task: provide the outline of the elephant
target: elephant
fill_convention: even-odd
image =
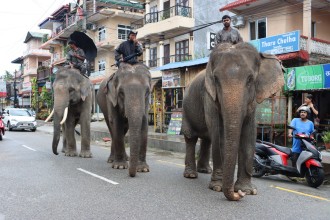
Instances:
[[[273,95],[284,86],[284,79],[282,66],[278,59],[273,55],[258,53],[256,49],[248,43],[243,42],[235,45],[226,43],[218,45],[211,53],[205,70],[201,71],[193,80],[186,89],[183,101],[183,117],[182,130],[186,144],[186,151],[184,177],[189,178],[198,178],[197,172],[212,172],[209,188],[216,191],[222,191],[228,200],[238,200],[246,194],[257,194],[257,189],[251,182],[256,135],[255,111],[257,103],[261,103],[265,99]],[[195,158],[195,147],[199,137],[201,141],[200,157],[197,162],[197,169]],[[209,164],[210,150],[212,148],[213,172]],[[238,165],[237,179],[234,185],[236,161]]]
[[[63,144],[62,152],[67,156],[77,156],[76,143],[74,134],[76,125],[80,123],[81,131],[81,150],[79,156],[85,158],[91,158],[92,154],[90,150],[90,132],[91,112],[93,96],[92,95],[92,84],[89,79],[81,74],[79,70],[72,68],[66,68],[64,67],[56,72],[56,77],[53,85],[54,95],[54,107],[52,112],[46,120],[47,121],[54,115],[53,121],[54,131],[52,145],[53,154],[58,155],[57,149],[60,138],[61,126],[62,124]]]
[[[96,99],[98,104],[104,115],[105,120],[112,138],[111,151],[107,162],[112,163],[112,168],[119,169],[128,169],[130,177],[134,177],[137,172],[149,172],[149,167],[146,160],[148,125],[148,121],[149,97],[151,89],[151,75],[148,68],[143,64],[132,64],[122,63],[116,73],[105,79],[101,82],[99,91],[97,92]],[[124,144],[124,137],[129,129],[129,143],[130,149],[129,164],[128,166],[127,157]]]

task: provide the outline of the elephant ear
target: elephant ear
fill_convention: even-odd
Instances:
[[[90,81],[89,80],[85,80],[82,84],[80,88],[81,92],[81,97],[82,101],[85,101],[87,96],[91,93],[89,92],[92,91],[92,85]]]
[[[283,67],[277,57],[273,55],[266,54],[260,53],[261,60],[260,64],[259,71],[257,78],[256,87],[256,99],[257,103],[260,103],[265,99],[269,97],[277,92],[283,87],[284,83]]]
[[[117,89],[118,79],[119,78],[111,76],[114,78],[109,79],[107,85],[106,84],[108,91],[108,95],[110,100],[114,107],[117,106],[118,102]]]
[[[214,77],[213,72],[211,60],[210,60],[207,65],[206,70],[203,71],[206,71],[205,80],[205,84],[206,90],[213,100],[214,101],[216,101],[216,89]]]

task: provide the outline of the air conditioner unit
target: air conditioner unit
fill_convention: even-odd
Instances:
[[[245,25],[244,17],[242,16],[234,16],[233,18],[232,16],[231,22],[233,26],[237,28],[244,27]]]

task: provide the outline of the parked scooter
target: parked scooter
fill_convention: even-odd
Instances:
[[[5,126],[2,119],[5,117],[2,115],[0,117],[0,140],[1,140],[4,138],[1,136],[5,135]]]
[[[322,159],[322,155],[312,143],[315,141],[314,138],[303,133],[295,133],[295,138],[301,139],[302,145],[301,143],[302,151],[298,158],[296,163],[296,167],[292,167],[292,162],[290,158],[292,154],[291,149],[286,147],[279,146],[269,142],[263,141],[257,141],[256,146],[254,158],[253,169],[252,177],[261,177],[263,176],[280,174],[285,175],[289,177],[305,177],[309,186],[316,188],[322,184],[324,180],[324,172],[323,167],[321,163]],[[295,128],[289,126],[289,128],[295,130]]]

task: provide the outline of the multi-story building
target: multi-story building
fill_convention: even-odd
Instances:
[[[144,7],[139,3],[133,3],[129,1],[105,0],[96,0],[94,1],[81,1],[77,4],[73,3],[61,6],[58,10],[51,14],[51,16],[40,23],[39,27],[43,29],[49,29],[52,33],[50,38],[41,47],[49,50],[52,55],[49,61],[51,66],[61,65],[65,65],[66,59],[66,53],[68,49],[67,42],[71,34],[75,31],[81,31],[86,33],[94,42],[97,48],[97,56],[91,64],[91,73],[90,78],[94,85],[95,92],[99,89],[99,84],[105,76],[108,76],[118,68],[111,65],[115,63],[114,50],[119,44],[127,39],[128,33],[131,29],[131,22],[139,19],[143,17]],[[98,109],[95,102],[95,111]]]

